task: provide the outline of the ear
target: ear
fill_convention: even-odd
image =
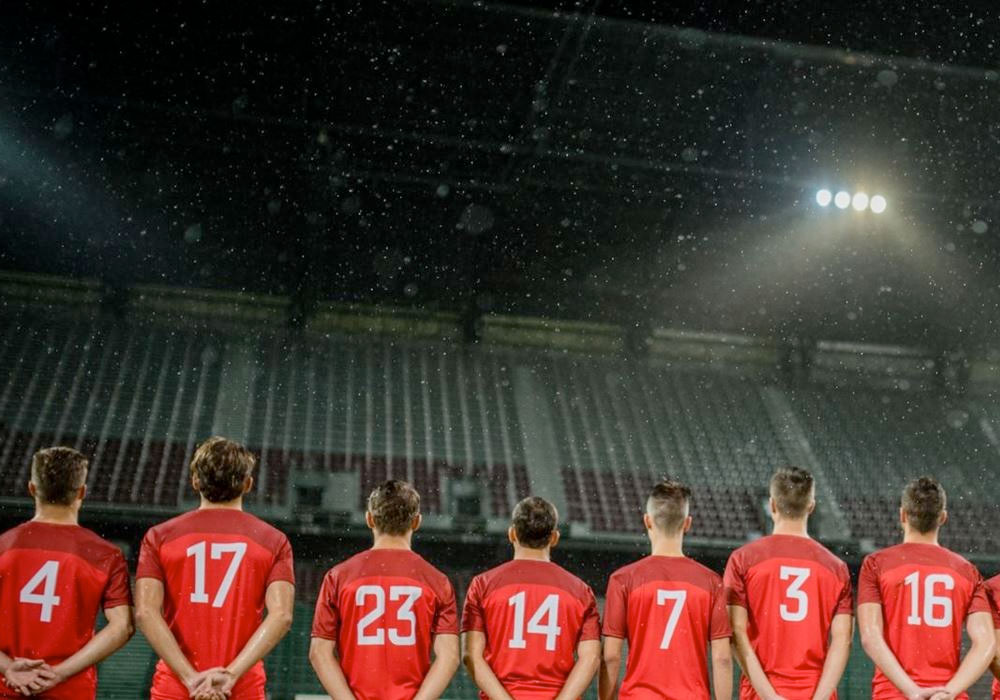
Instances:
[[[421,527],[422,521],[422,515],[418,513],[414,518],[411,524],[411,531],[415,532]]]
[[[27,487],[28,485],[28,492],[30,496],[34,499],[37,493],[37,488],[33,482],[29,481]]]
[[[651,517],[648,513],[644,513],[642,517],[643,524],[646,530],[650,532],[653,528],[653,521]]]
[[[372,515],[370,511],[365,511],[365,521],[368,528],[374,532],[376,528],[375,526],[375,522]]]
[[[692,515],[688,515],[685,519],[682,526],[682,533],[687,533],[691,528],[693,521]]]
[[[191,474],[191,480],[190,478],[191,485],[196,494],[197,493],[200,494],[200,481],[196,474]]]
[[[908,521],[907,519],[907,515],[904,508],[900,507],[899,512],[899,522],[904,525],[906,525]]]
[[[778,512],[775,500],[773,497],[769,497],[769,512],[773,520],[777,516]]]
[[[816,506],[816,502],[814,498],[810,503],[807,510],[807,514],[810,515],[814,513]]]
[[[77,490],[77,500],[82,501],[86,498],[87,492],[87,487],[85,483]]]
[[[947,510],[943,510],[939,516],[938,523],[938,527],[943,526],[947,522],[948,518],[948,514]]]
[[[250,492],[253,487],[254,483],[254,479],[252,476],[248,476],[244,481],[243,494],[245,495]]]
[[[511,544],[517,546],[518,542],[515,530],[513,526],[508,528],[507,536],[508,534],[508,540]]]
[[[557,529],[551,533],[549,543],[549,548],[555,548],[560,540],[561,535],[560,531]]]

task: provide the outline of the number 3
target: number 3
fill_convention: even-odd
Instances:
[[[788,605],[781,603],[779,610],[781,618],[786,621],[795,622],[804,620],[808,614],[809,601],[806,593],[800,589],[811,574],[811,569],[800,567],[781,566],[779,575],[781,580],[786,580],[795,577],[786,590],[786,597],[797,601],[797,606],[794,611],[790,610]]]

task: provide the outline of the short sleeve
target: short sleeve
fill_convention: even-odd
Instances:
[[[869,555],[863,562],[859,576],[858,589],[858,604],[873,603],[882,604],[881,588],[879,582],[879,573],[877,561],[873,555]]]
[[[841,589],[834,614],[853,614],[854,610],[852,584],[851,585],[850,575],[845,566],[842,571],[841,577]]]
[[[967,616],[979,612],[987,612],[993,615],[993,610],[986,592],[986,588],[982,579],[976,572],[978,577],[975,582],[973,591],[966,614]]]
[[[724,573],[723,586],[724,584],[725,597],[727,605],[732,605],[744,607],[748,607],[746,594],[746,589],[742,562],[742,558],[739,551],[732,553],[729,559]]]
[[[450,581],[446,580],[439,594],[431,631],[433,635],[446,634],[458,635],[459,629],[456,599],[453,586]]]
[[[121,551],[116,549],[109,571],[109,577],[102,596],[102,606],[105,610],[125,605],[132,606],[132,597],[128,569],[125,559]]]
[[[995,576],[985,582],[985,591],[991,605],[991,610],[995,629],[1000,629],[1000,576]]]
[[[727,608],[727,596],[724,587],[721,582],[713,589],[711,601],[711,613],[709,629],[710,639],[713,640],[717,639],[728,638],[732,636],[732,631]]]
[[[591,588],[587,587],[584,601],[584,608],[579,641],[599,640],[601,633],[601,623],[595,596]]]
[[[603,636],[625,639],[628,635],[627,615],[628,597],[629,593],[620,576],[614,574],[609,581],[606,593],[603,627]]]
[[[316,603],[312,625],[311,636],[329,640],[337,641],[340,623],[340,616],[338,606],[338,588],[335,577],[332,572],[328,572],[323,581]]]
[[[160,558],[159,545],[159,540],[155,528],[151,528],[144,537],[141,545],[136,574],[136,579],[147,578],[153,578],[165,583],[165,575]]]
[[[274,561],[266,583],[267,586],[276,581],[285,581],[295,585],[293,554],[288,538],[282,535],[281,542],[275,555]]]
[[[482,586],[482,579],[477,575],[473,580],[466,594],[463,608],[461,626],[462,632],[475,631],[486,632],[485,616],[482,606],[481,592]]]

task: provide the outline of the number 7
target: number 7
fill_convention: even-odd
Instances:
[[[657,590],[657,605],[665,605],[666,601],[671,600],[675,601],[674,605],[670,613],[662,641],[660,647],[662,649],[669,649],[672,638],[674,635],[679,619],[686,600],[687,590]]]

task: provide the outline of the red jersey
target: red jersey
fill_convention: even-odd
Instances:
[[[985,591],[991,606],[995,630],[1000,630],[1000,574],[985,581]],[[994,678],[992,685],[992,700],[1000,700],[1000,680]]]
[[[575,653],[579,642],[600,639],[600,625],[595,596],[589,586],[556,564],[539,560],[513,560],[475,577],[467,593],[463,611],[462,632],[477,631],[486,635],[485,660],[508,692],[519,700],[550,699],[560,691],[575,663]]]
[[[618,697],[624,700],[654,697],[681,700],[710,700],[707,650],[710,640],[731,637],[722,579],[718,574],[686,557],[650,556],[615,571],[608,584],[603,629],[604,636],[628,639],[628,661],[624,681]]]
[[[227,665],[238,655],[262,622],[267,586],[276,581],[294,582],[292,551],[286,535],[251,514],[231,509],[204,509],[186,513],[150,529],[143,540],[136,577],[157,579],[164,584],[164,618],[185,656],[197,670]],[[153,699],[188,700],[189,694],[180,679],[160,659],[153,680],[152,695]],[[258,663],[239,679],[233,690],[233,698],[263,698],[266,677],[262,663]]]
[[[337,647],[340,663],[348,683],[358,700],[409,700],[417,693],[430,667],[433,637],[440,634],[458,635],[457,611],[454,590],[448,578],[411,550],[371,549],[356,555],[332,568],[325,576],[316,605],[311,636],[334,641]]]
[[[962,557],[941,546],[921,543],[903,543],[872,554],[865,558],[859,578],[858,604],[877,603],[882,606],[886,642],[903,668],[914,682],[921,687],[945,685],[959,668],[963,622],[974,612],[992,612],[978,569]],[[905,697],[877,668],[873,680],[872,700],[898,699]]]
[[[98,611],[131,604],[131,594],[126,563],[121,550],[89,530],[76,525],[63,525],[29,521],[4,533],[0,538],[0,650],[11,657],[40,658],[53,665],[61,662],[81,649],[93,636]],[[55,700],[78,700],[95,697],[97,679],[96,668],[90,667],[39,697]],[[0,697],[12,698],[21,697],[0,680]]]
[[[770,682],[778,694],[790,700],[810,699],[821,677],[829,645],[829,632],[836,614],[853,614],[851,580],[846,564],[817,542],[807,537],[784,535],[770,535],[745,545],[734,552],[729,559],[724,577],[728,605],[744,607],[747,611],[749,640]],[[758,697],[744,674],[739,688],[741,700],[750,700]]]

